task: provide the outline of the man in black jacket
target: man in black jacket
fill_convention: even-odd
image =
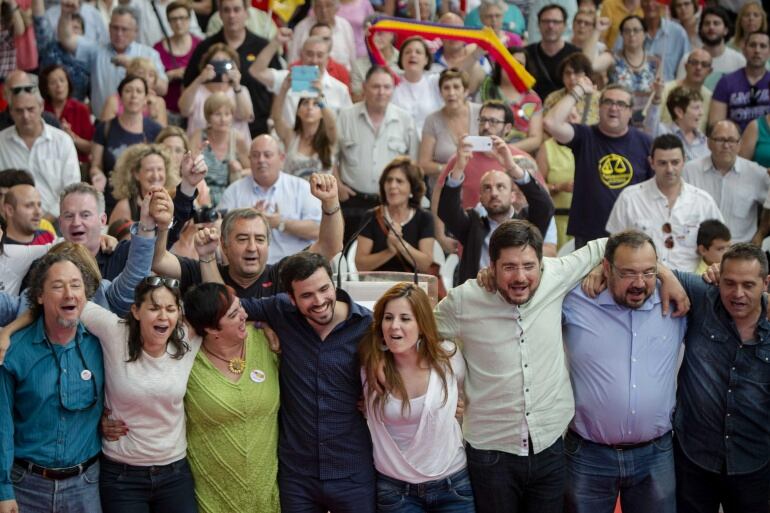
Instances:
[[[456,276],[456,284],[460,284],[471,278],[475,278],[479,268],[489,264],[488,246],[491,233],[503,221],[514,218],[526,219],[536,226],[544,234],[555,211],[548,192],[542,188],[530,174],[525,172],[516,164],[508,146],[501,137],[492,136],[494,150],[501,162],[501,170],[491,170],[483,175],[480,182],[480,202],[484,209],[476,208],[463,209],[461,205],[461,191],[464,178],[463,170],[472,156],[470,145],[463,143],[458,152],[458,162],[448,176],[441,193],[438,208],[438,215],[452,234],[460,241],[464,248]],[[517,213],[512,202],[514,182],[525,196],[529,207]]]

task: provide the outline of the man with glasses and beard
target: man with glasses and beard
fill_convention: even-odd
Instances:
[[[728,118],[737,124],[742,132],[751,121],[761,117],[770,112],[770,73],[765,66],[770,55],[770,35],[763,32],[753,32],[746,37],[743,44],[743,53],[746,59],[746,66],[728,74],[723,75],[715,87],[709,110],[709,125],[712,126],[717,122]]]
[[[37,321],[12,336],[12,343],[0,368],[0,503],[0,513],[58,510],[100,512],[98,459],[101,448],[98,426],[102,413],[104,375],[101,347],[97,338],[87,332],[79,320],[81,312],[98,285],[90,273],[63,255],[48,254],[41,259],[33,271],[27,297]]]
[[[727,119],[715,124],[707,134],[709,147],[711,154],[701,158],[689,161],[684,167],[682,175],[684,181],[709,193],[716,202],[733,237],[733,242],[747,242],[752,240],[760,245],[765,234],[770,233],[770,215],[763,214],[762,226],[757,228],[760,207],[770,208],[770,202],[767,197],[770,189],[770,178],[765,167],[737,155],[740,144],[740,133],[736,123]]]
[[[673,447],[671,420],[675,402],[677,362],[687,324],[685,319],[662,315],[661,301],[656,284],[658,273],[656,249],[652,239],[641,231],[624,231],[611,236],[607,242],[601,268],[608,288],[592,299],[578,285],[566,297],[563,304],[563,328],[564,342],[575,401],[575,414],[564,440],[567,474],[565,511],[571,513],[613,513],[619,493],[623,508],[632,511],[644,509],[661,513],[676,512]]]
[[[575,237],[575,248],[581,248],[587,241],[606,235],[605,227],[610,213],[620,192],[626,187],[653,177],[648,158],[652,141],[648,135],[629,125],[632,114],[632,93],[619,84],[610,84],[600,94],[599,122],[595,125],[572,124],[568,119],[575,105],[587,95],[597,93],[589,77],[580,77],[570,93],[564,96],[544,117],[544,127],[558,143],[568,146],[572,150],[575,160],[574,188],[567,233]]]
[[[697,235],[701,222],[710,219],[724,220],[721,213],[710,193],[684,182],[681,176],[685,161],[683,143],[678,137],[672,134],[665,134],[654,140],[649,160],[656,177],[641,183],[627,187],[620,194],[610,214],[606,227],[608,233],[616,233],[634,228],[648,235],[654,242],[661,262],[673,269],[694,272],[700,261],[697,249]]]

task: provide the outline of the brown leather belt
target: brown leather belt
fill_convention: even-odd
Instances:
[[[41,475],[45,478],[53,480],[59,480],[66,479],[77,476],[83,473],[99,459],[99,453],[79,465],[63,468],[58,468],[52,469],[43,467],[21,459],[15,459],[14,464],[23,468],[35,474]]]

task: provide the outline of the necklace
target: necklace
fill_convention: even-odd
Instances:
[[[646,53],[644,50],[642,53],[642,57],[638,65],[636,65],[632,64],[626,53],[626,51],[624,48],[622,55],[624,59],[630,68],[634,70],[639,70],[644,64],[646,60]]]
[[[203,349],[210,355],[228,364],[228,370],[233,373],[239,375],[243,373],[246,367],[246,362],[244,358],[244,353],[245,345],[246,344],[242,343],[240,354],[240,356],[237,356],[230,359],[226,359],[214,353],[208,348],[203,343],[202,345]]]

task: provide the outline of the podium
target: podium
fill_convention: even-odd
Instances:
[[[414,273],[405,272],[372,271],[360,272],[342,272],[341,288],[348,292],[354,301],[372,310],[376,302],[390,287],[399,282],[414,282]],[[418,285],[425,290],[431,301],[431,305],[435,306],[438,301],[438,278],[428,274],[417,274]],[[337,274],[334,274],[334,282],[337,283]]]

